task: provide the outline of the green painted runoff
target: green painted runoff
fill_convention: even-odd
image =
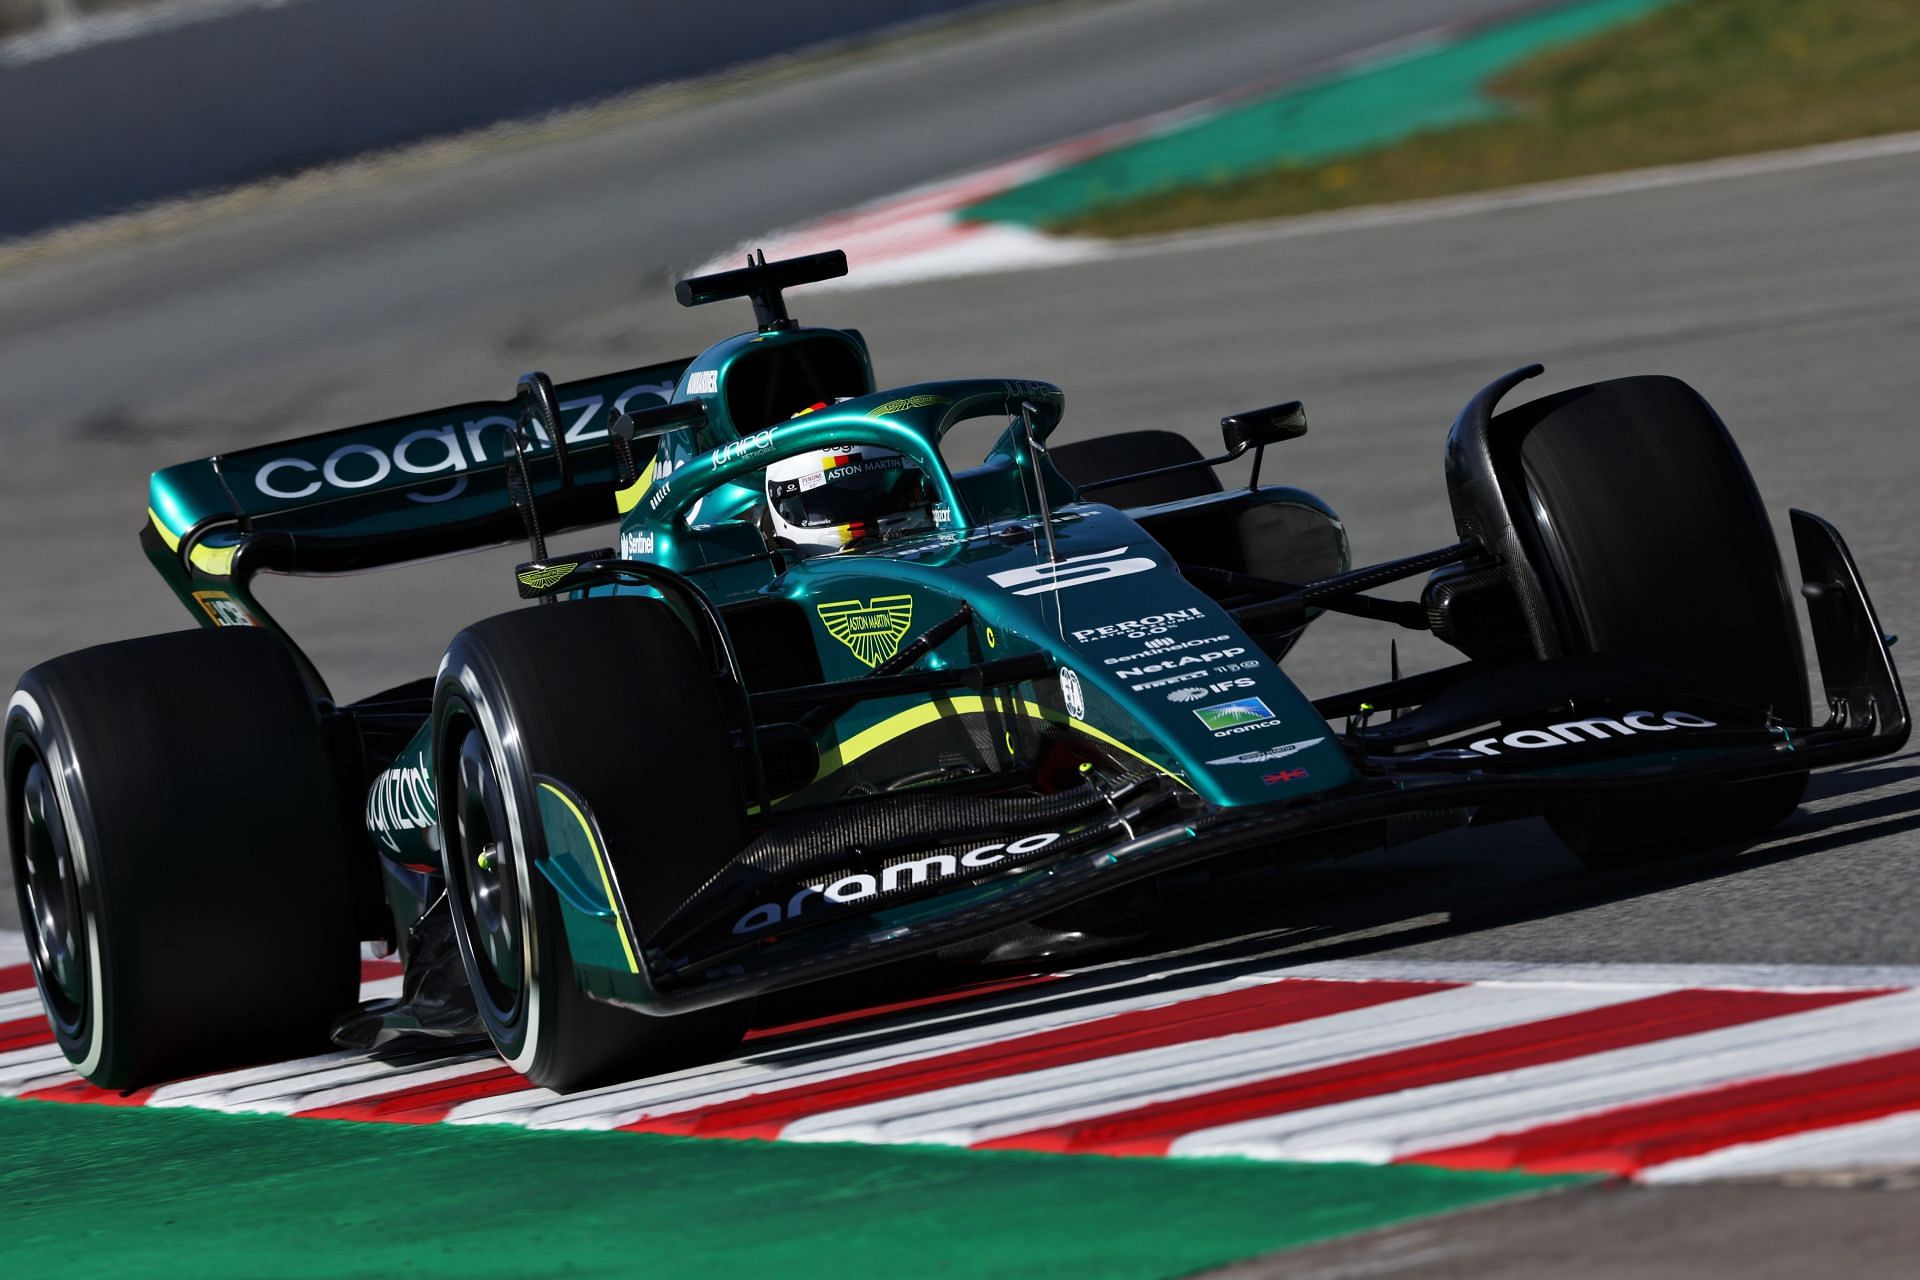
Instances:
[[[491,1127],[381,1125],[0,1100],[0,1229],[9,1277],[382,1277],[697,1276],[843,1280],[847,1274],[960,1277],[1176,1277],[1252,1255],[1552,1187],[1570,1180],[1404,1166],[1312,1165],[976,1152],[931,1148],[747,1142]]]
[[[1337,72],[1216,112],[1025,183],[961,210],[962,218],[1052,226],[1065,225],[1107,206],[1193,185],[1219,183],[1281,166],[1300,166],[1375,147],[1424,131],[1502,116],[1509,108],[1483,88],[1490,78],[1528,57],[1643,17],[1672,0],[1582,0],[1500,23],[1467,36],[1418,46],[1360,67]]]

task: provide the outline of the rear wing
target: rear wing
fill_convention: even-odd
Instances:
[[[259,572],[319,575],[358,571],[508,543],[522,537],[523,527],[508,495],[507,474],[520,407],[510,400],[474,402],[226,453],[153,473],[142,543],[155,567],[203,625],[261,625],[279,631],[247,586]],[[617,474],[608,427],[612,415],[668,402],[691,357],[555,385],[570,476],[563,479],[552,439],[535,421],[529,466],[542,526],[550,533],[614,521]]]

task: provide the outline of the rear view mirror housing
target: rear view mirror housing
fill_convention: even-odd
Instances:
[[[638,472],[638,453],[640,449],[672,431],[691,428],[697,431],[706,428],[708,417],[705,403],[697,399],[673,402],[629,412],[610,409],[608,428],[618,467],[618,482],[623,486],[633,484]]]
[[[1250,448],[1257,448],[1304,436],[1308,428],[1303,404],[1297,400],[1234,414],[1221,418],[1222,440],[1230,456],[1238,456]]]

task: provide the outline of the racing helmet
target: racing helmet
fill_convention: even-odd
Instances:
[[[838,551],[866,537],[887,538],[934,527],[935,521],[924,474],[917,462],[896,451],[878,445],[848,444],[800,453],[773,462],[764,470],[767,511],[774,535],[806,554]]]

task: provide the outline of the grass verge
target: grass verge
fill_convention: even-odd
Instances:
[[[1194,185],[1100,208],[1048,226],[1049,231],[1131,237],[1355,206],[1452,195],[1542,181],[1785,148],[1920,128],[1920,11],[1911,0],[1685,0],[1632,23],[1528,59],[1491,80],[1485,90],[1507,108],[1502,117],[1418,134],[1392,145],[1214,183]]]

